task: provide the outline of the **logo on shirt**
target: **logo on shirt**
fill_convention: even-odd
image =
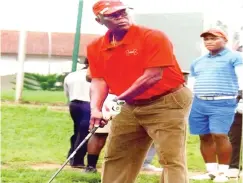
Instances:
[[[129,49],[131,50],[127,50],[125,51],[126,55],[126,56],[137,55],[138,55],[138,50],[136,49]]]

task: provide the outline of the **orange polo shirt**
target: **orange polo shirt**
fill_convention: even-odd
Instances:
[[[169,39],[163,32],[135,25],[132,25],[123,39],[115,47],[110,44],[109,37],[110,32],[109,31],[103,36],[91,43],[87,48],[87,55],[92,78],[103,78],[108,85],[112,93],[118,96],[129,88],[139,77],[143,75],[145,69],[153,67],[163,67],[163,75],[161,80],[152,87],[139,96],[135,99],[146,99],[163,93],[177,87],[184,82],[184,78],[173,52],[173,47]]]

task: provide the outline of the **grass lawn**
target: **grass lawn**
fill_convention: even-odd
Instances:
[[[2,159],[2,165],[10,166],[7,168],[2,168],[2,182],[7,183],[39,183],[46,182],[49,177],[54,173],[54,170],[39,170],[37,171],[32,169],[27,165],[42,163],[62,163],[65,161],[69,145],[69,138],[72,133],[72,122],[68,113],[64,112],[51,111],[45,107],[33,108],[26,106],[8,106],[4,104],[2,106],[2,149],[1,153]],[[204,166],[201,156],[199,152],[198,138],[193,136],[189,136],[188,143],[188,164],[190,171],[202,171]],[[79,172],[70,170],[64,170],[54,182],[59,183],[69,183],[73,182],[80,183],[88,183],[97,182],[100,176],[96,175],[83,175]],[[145,175],[140,175],[137,183],[157,183],[159,179],[159,176]],[[99,167],[101,164],[103,155],[101,155],[99,162]],[[158,165],[156,158],[154,164]]]
[[[26,107],[6,106],[2,105],[2,162],[10,164],[37,163],[35,162],[55,163],[62,162],[65,158],[67,150],[69,146],[69,138],[72,132],[72,123],[71,119],[68,114],[69,113],[56,112],[48,110],[47,107],[33,108]]]
[[[64,104],[68,101],[66,99],[63,91],[34,91],[24,90],[22,94],[22,102],[27,103],[33,103],[50,104]],[[10,90],[8,91],[1,91],[1,100],[14,101],[15,97],[15,92],[14,90]]]
[[[4,169],[2,172],[2,182],[5,183],[43,183],[48,181],[54,172],[55,171],[45,170],[37,171],[30,169]],[[53,183],[98,183],[100,179],[100,174],[83,174],[76,171],[68,170],[64,170],[54,179]],[[139,175],[137,182],[138,183],[157,183],[159,179],[159,177],[155,175]]]
[[[25,169],[21,168],[23,169],[3,169],[2,172],[2,183],[44,183],[48,181],[53,174],[55,172],[48,170],[41,170],[36,171],[31,169]],[[76,171],[67,170],[63,170],[53,181],[53,183],[98,183],[100,179],[100,175],[98,174],[83,174]],[[154,175],[150,175],[140,174],[137,179],[136,183],[159,183],[159,176]],[[205,181],[190,181],[190,183],[212,183],[212,181],[208,181],[204,180]],[[237,181],[230,181],[227,183],[234,183]]]
[[[30,169],[3,169],[2,172],[2,183],[44,183],[48,181],[53,174],[55,172],[48,170],[42,170],[37,171]],[[63,170],[53,181],[53,183],[98,183],[100,179],[100,175],[98,174],[83,174],[76,171],[67,170]],[[138,176],[136,183],[159,183],[159,176],[153,175],[148,175],[142,174]],[[212,183],[212,181],[190,181],[190,183]]]

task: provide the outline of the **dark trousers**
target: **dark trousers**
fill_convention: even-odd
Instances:
[[[88,134],[90,115],[90,104],[91,103],[82,101],[75,100],[71,102],[70,103],[69,108],[71,117],[74,123],[74,133],[70,139],[71,147],[69,151],[68,156],[75,150],[80,143]],[[70,165],[74,166],[75,165],[83,165],[84,163],[84,158],[87,152],[87,144],[88,143],[84,144],[76,154],[73,159],[70,160]]]
[[[232,145],[232,155],[230,164],[230,168],[235,168],[239,169],[240,159],[241,140],[242,130],[242,114],[238,113],[236,113],[234,119],[234,121],[232,125],[229,133],[229,137]]]

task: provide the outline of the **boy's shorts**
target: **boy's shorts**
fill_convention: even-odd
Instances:
[[[236,99],[232,99],[212,100],[202,100],[196,97],[194,97],[194,98],[189,118],[190,133],[195,135],[214,134],[225,134],[227,135],[233,122],[234,117],[237,104]]]

